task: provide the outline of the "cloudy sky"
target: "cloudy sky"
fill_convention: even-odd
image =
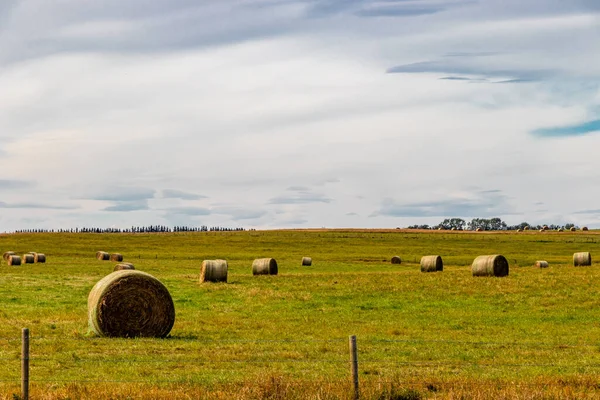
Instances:
[[[573,223],[600,228],[600,53],[600,1],[594,0],[125,0],[0,0],[0,231],[30,228],[106,227],[157,224],[216,225],[247,228],[312,227],[391,227],[440,222],[444,217],[500,217],[510,223]]]

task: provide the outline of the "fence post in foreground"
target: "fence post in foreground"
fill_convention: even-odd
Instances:
[[[357,344],[356,337],[357,336],[353,335],[349,337],[349,344],[351,360],[351,372],[353,385],[354,395],[354,400],[358,400],[360,395],[359,390],[358,369],[358,365]]]
[[[22,328],[22,343],[21,366],[21,372],[22,378],[21,382],[22,398],[24,400],[29,400],[29,336],[29,328]]]

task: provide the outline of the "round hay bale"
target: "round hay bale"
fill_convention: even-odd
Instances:
[[[37,263],[44,263],[46,262],[46,258],[45,254],[41,253],[35,253],[34,258],[34,262]]]
[[[9,256],[8,257],[7,262],[9,266],[17,266],[21,265],[22,261],[20,256],[16,255],[11,255]]]
[[[544,230],[548,230],[550,228],[546,225],[543,225],[542,229]]]
[[[570,230],[571,232],[575,232],[576,230],[576,228],[575,227],[571,227]]]
[[[544,232],[546,231],[542,228],[538,230],[540,231],[538,232]]]
[[[398,256],[393,256],[391,260],[391,263],[394,264],[401,264],[402,261],[400,257]]]
[[[482,228],[478,228],[477,227],[476,232],[481,232],[482,230]]]
[[[272,258],[263,258],[261,259],[256,259],[253,261],[252,268],[253,275],[278,275],[278,268],[276,260]]]
[[[219,260],[204,260],[201,266],[200,283],[209,282],[227,282],[228,266],[227,261],[218,259]]]
[[[492,276],[501,277],[509,275],[509,264],[507,260],[504,256],[500,255],[484,255],[476,258],[473,262],[471,267],[473,276]]]
[[[123,255],[119,253],[114,253],[110,255],[110,260],[113,261],[118,262],[122,262],[123,260]]]
[[[96,254],[96,258],[99,260],[104,261],[110,260],[110,254],[106,252],[102,251],[98,251]]]
[[[580,229],[583,231],[588,231],[588,227],[585,226]]]
[[[437,230],[440,231],[444,229],[442,227],[438,227]]]
[[[116,265],[115,266],[113,270],[113,271],[128,270],[135,270],[135,268],[133,264],[131,263],[120,263]]]
[[[518,229],[517,232],[519,233],[523,231],[522,229]]]
[[[564,229],[561,228],[557,229],[557,232],[563,232],[563,230]]]
[[[302,260],[302,266],[311,266],[312,264],[312,258],[308,257],[303,257]]]
[[[423,256],[420,262],[421,272],[432,272],[443,271],[443,262],[441,256],[437,255],[431,255],[429,256]]]
[[[524,230],[528,230],[531,228],[528,226],[526,226],[522,229]]]
[[[31,254],[28,253],[23,255],[22,260],[24,264],[33,264],[35,260],[35,256],[32,254]]]
[[[573,264],[575,267],[580,266],[588,266],[592,265],[592,261],[591,254],[588,252],[578,252],[573,254]]]
[[[3,254],[3,259],[6,261],[8,261],[8,258],[12,255],[16,255],[16,253],[12,251],[8,251],[4,253]]]
[[[457,228],[453,227],[452,226],[451,231],[455,231],[456,229]]]
[[[163,338],[167,336],[172,329],[175,319],[175,308],[170,294],[166,287],[156,278],[144,272],[133,270],[114,271],[96,283],[88,297],[88,321],[90,330],[100,336],[117,337],[154,337]]]
[[[536,261],[535,266],[535,267],[542,268],[547,268],[549,267],[549,263],[546,261]]]

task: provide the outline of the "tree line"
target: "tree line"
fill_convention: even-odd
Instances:
[[[241,227],[231,228],[216,226],[212,226],[210,227],[203,225],[199,227],[179,226],[169,227],[162,225],[151,225],[139,227],[133,226],[130,228],[106,228],[90,227],[63,229],[28,229],[16,230],[15,233],[158,233],[181,232],[222,232],[245,231],[245,228]]]
[[[421,229],[466,230],[470,230],[474,231],[478,229],[486,231],[491,231],[529,229],[538,230],[544,228],[551,230],[555,230],[559,229],[568,230],[574,227],[579,230],[579,227],[572,223],[568,223],[563,225],[552,224],[548,225],[537,225],[524,222],[514,225],[509,225],[497,217],[488,219],[482,218],[475,218],[468,222],[460,218],[448,218],[436,225],[431,226],[426,224],[424,225],[412,225],[407,228],[410,229]]]

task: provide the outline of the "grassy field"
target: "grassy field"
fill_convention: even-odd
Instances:
[[[597,266],[573,268],[571,255],[578,250],[600,255],[597,232],[493,233],[337,230],[146,234],[22,234],[0,235],[0,251],[45,252],[48,263],[9,267],[3,261],[0,276],[0,398],[16,399],[20,392],[20,328],[31,329],[31,399],[123,398],[292,399],[350,399],[352,394],[349,376],[348,335],[357,335],[361,390],[363,399],[460,399],[513,398],[531,399],[600,398],[600,270]],[[176,307],[176,322],[168,339],[110,339],[91,336],[87,324],[87,295],[95,283],[111,271],[115,263],[95,260],[97,250],[122,253],[135,267],[160,279],[170,291]],[[472,278],[469,265],[477,255],[502,253],[510,262],[510,276],[503,278]],[[202,259],[227,258],[230,278],[228,284],[198,284]],[[251,273],[252,259],[271,256],[279,262],[279,276],[254,277]],[[444,258],[444,272],[421,274],[418,263],[422,255],[439,254]],[[301,267],[301,256],[313,257],[313,267]],[[533,268],[535,260],[548,260],[549,269]],[[393,255],[402,256],[401,266],[389,263]]]

